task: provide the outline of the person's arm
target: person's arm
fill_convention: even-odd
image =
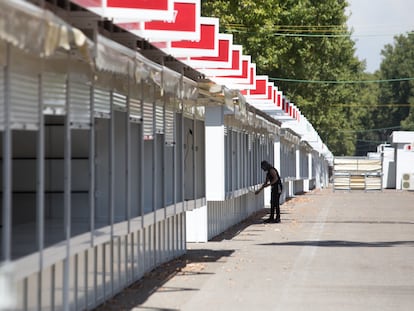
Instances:
[[[269,174],[266,174],[266,179],[265,181],[259,189],[255,191],[255,193],[256,195],[260,193],[263,189],[267,187],[277,183],[278,181],[278,175],[274,168],[269,171],[271,179],[270,177],[270,180],[268,177]]]
[[[269,182],[267,177],[266,180],[261,186],[257,191],[256,189],[255,193],[256,195],[260,193],[263,189],[269,185]]]

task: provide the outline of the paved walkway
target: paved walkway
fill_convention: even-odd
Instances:
[[[282,222],[278,224],[263,224],[264,213],[257,214],[207,243],[199,244],[188,244],[188,254],[160,267],[101,307],[98,310],[209,310],[281,310],[285,311],[300,310],[344,310],[348,311],[357,310],[413,310],[414,302],[414,193],[389,190],[382,192],[333,192],[330,188],[294,198],[282,205]]]

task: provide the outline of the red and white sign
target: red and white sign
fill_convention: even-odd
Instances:
[[[278,90],[276,90],[276,94],[274,95],[276,95],[275,102],[276,106],[281,109],[282,108],[282,104],[283,92]]]
[[[156,20],[144,22],[145,21],[129,21],[131,22],[122,21],[117,25],[137,35],[151,42],[187,40],[200,40],[200,0],[178,0],[174,2],[174,16],[173,20]]]
[[[216,18],[200,17],[200,39],[195,41],[187,40],[176,41],[162,42],[154,42],[153,44],[163,50],[167,53],[177,58],[182,57],[217,57],[219,52],[218,45],[218,38],[219,20]]]
[[[236,48],[236,46],[232,44],[233,40],[233,36],[229,34],[222,34],[218,33],[219,46],[218,57],[190,57],[182,60],[187,64],[192,67],[198,69],[216,69],[221,68],[226,69],[230,69],[234,66],[241,66],[241,62],[233,63],[233,52]],[[237,46],[237,55],[234,57],[240,59],[241,51],[241,46]]]
[[[269,96],[268,81],[268,76],[261,75],[257,76],[256,75],[255,84],[255,88],[248,91],[249,96],[248,97],[252,99],[262,99],[267,100]]]
[[[116,22],[120,20],[136,21],[155,20],[165,20],[172,21],[174,17],[174,10],[173,6],[174,0],[71,0],[71,2],[75,3],[103,17],[116,20]]]
[[[256,65],[251,63],[251,56],[242,55],[242,75],[231,75],[215,76],[217,77],[211,76],[210,78],[218,84],[227,86],[230,89],[245,90],[254,88],[255,86]]]
[[[224,62],[219,61],[217,62],[213,61],[201,60],[193,60],[193,58],[185,62],[196,69],[203,73],[207,76],[212,77],[216,76],[237,75],[241,75],[243,67],[242,66],[242,47],[239,45],[233,45],[231,48],[230,67],[227,68],[223,66],[223,67],[219,66]]]

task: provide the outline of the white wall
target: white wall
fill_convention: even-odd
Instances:
[[[395,188],[401,191],[402,187],[401,179],[402,181],[402,175],[406,173],[413,174],[414,172],[414,132],[404,131],[397,131],[392,133],[391,137],[393,146],[395,147],[395,149],[396,183]]]

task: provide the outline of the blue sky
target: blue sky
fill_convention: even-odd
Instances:
[[[353,39],[356,43],[356,54],[360,60],[366,60],[366,71],[373,72],[379,68],[382,57],[380,53],[385,44],[392,44],[394,35],[405,34],[409,31],[414,31],[414,0],[347,0],[350,5],[348,12],[349,17],[348,22],[349,29],[353,29]]]

